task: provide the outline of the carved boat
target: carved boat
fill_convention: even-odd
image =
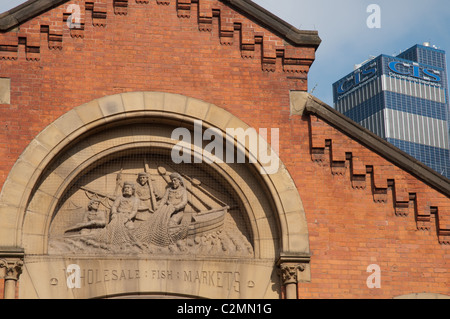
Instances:
[[[169,233],[176,233],[180,231],[183,227],[187,227],[187,237],[192,238],[196,236],[220,230],[224,224],[225,216],[229,208],[230,207],[224,207],[216,209],[205,212],[201,212],[197,214],[189,216],[191,217],[189,222],[184,222],[180,225],[173,226],[169,227]],[[75,232],[89,227],[76,226],[66,231],[64,235],[65,238],[76,238],[89,237],[89,235],[83,235]]]
[[[194,237],[206,233],[217,231],[221,229],[224,224],[225,217],[227,210],[230,208],[228,207],[221,208],[202,213],[197,214],[192,216],[190,224],[188,226],[187,237]],[[169,228],[170,233],[176,232],[184,226],[178,225]]]

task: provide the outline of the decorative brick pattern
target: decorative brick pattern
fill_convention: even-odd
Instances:
[[[246,58],[254,58],[259,50],[261,50],[261,66],[263,71],[274,72],[279,68],[278,64],[282,65],[281,70],[288,73],[298,73],[302,75],[296,79],[306,81],[309,68],[314,61],[315,53],[314,48],[297,48],[284,43],[282,39],[269,32],[231,9],[219,1],[215,0],[181,0],[177,1],[159,0],[152,2],[145,0],[136,0],[136,10],[146,11],[154,4],[170,7],[176,5],[177,17],[182,18],[192,18],[198,25],[199,30],[205,32],[213,32],[213,28],[218,28],[217,32],[220,43],[224,45],[231,45],[236,42],[240,41],[241,57]],[[97,0],[77,1],[73,0],[45,13],[26,24],[25,48],[26,58],[30,61],[40,60],[41,46],[45,41],[35,44],[35,39],[27,39],[32,37],[30,29],[38,30],[45,37],[50,50],[62,50],[67,33],[72,38],[83,39],[85,35],[85,19],[95,27],[106,27],[108,20],[115,20],[107,13],[112,10],[116,16],[123,16],[128,15],[130,6],[134,6],[134,2],[127,0]],[[18,58],[19,49],[18,45],[19,37],[13,32],[0,35],[0,58],[13,60]],[[80,7],[81,22],[79,27],[68,28],[67,22],[72,13],[67,11],[68,6],[75,4]],[[138,20],[143,24],[146,20]],[[166,14],[171,14],[169,10]]]
[[[393,215],[406,218],[415,218],[417,230],[431,231],[432,215],[436,221],[437,229],[435,230],[440,244],[449,244],[449,223],[444,222],[450,215],[448,208],[448,199],[444,196],[438,196],[432,201],[422,199],[425,193],[418,193],[418,189],[423,189],[424,185],[418,184],[412,175],[400,171],[380,157],[358,154],[357,147],[352,143],[344,142],[345,137],[340,134],[333,128],[314,115],[310,115],[311,141],[311,160],[323,166],[329,165],[331,175],[349,176],[352,187],[356,190],[369,188],[372,194],[374,203],[382,204],[393,203]],[[440,202],[441,214],[438,214]],[[366,163],[360,160],[364,158]]]

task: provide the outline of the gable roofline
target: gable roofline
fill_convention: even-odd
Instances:
[[[1,14],[0,15],[0,32],[6,32],[11,30],[17,27],[35,17],[66,2],[71,0],[28,0],[28,1]]]
[[[311,114],[319,117],[345,134],[378,154],[395,165],[432,187],[444,195],[450,197],[450,179],[438,173],[415,158],[386,141],[374,133],[344,115],[317,98],[306,92],[293,92],[298,95],[296,109],[299,110],[298,115],[307,114]]]
[[[303,46],[311,46],[317,49],[321,42],[320,38],[317,31],[299,30],[287,22],[250,0],[219,0],[229,5],[237,11],[239,11],[245,15],[249,16],[262,25],[268,28],[275,33],[276,33],[282,38],[294,45]]]
[[[321,42],[320,38],[317,31],[309,31],[299,30],[285,21],[250,0],[220,0],[237,11],[253,19],[258,23],[277,34],[288,42],[295,46],[310,46],[317,49]],[[51,9],[70,1],[71,0],[30,0],[22,4],[1,14],[0,15],[0,32],[7,32],[19,26],[25,22]]]

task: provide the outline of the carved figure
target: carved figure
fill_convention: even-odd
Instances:
[[[117,244],[119,245],[125,243],[132,242],[133,240],[129,230],[134,228],[134,219],[138,211],[140,200],[135,195],[135,188],[133,183],[125,182],[122,189],[122,195],[117,198],[111,208],[111,221],[102,231],[96,239],[97,240],[109,244]]]
[[[181,175],[177,173],[172,173],[170,177],[171,182],[159,204],[158,202],[158,207],[152,218],[142,223],[136,231],[135,237],[143,243],[152,244],[159,246],[167,246],[173,243],[178,239],[184,238],[187,233],[187,227],[182,227],[174,232],[170,232],[170,227],[180,225],[183,218],[184,209],[188,203],[187,194]]]
[[[51,250],[57,252],[73,251],[82,253],[159,254],[179,254],[242,255],[247,256],[253,253],[251,245],[236,226],[234,220],[227,214],[230,208],[210,186],[203,185],[201,181],[186,174],[176,172],[172,167],[171,174],[162,166],[157,166],[156,172],[160,175],[151,175],[151,170],[145,158],[143,172],[136,174],[136,170],[132,171],[121,169],[116,178],[115,189],[112,184],[102,190],[93,189],[88,186],[79,186],[80,193],[73,195],[75,198],[83,192],[91,200],[82,222],[70,228],[61,236],[52,237],[50,241]],[[74,211],[67,205],[60,213],[69,214]],[[135,183],[123,181],[124,176],[134,179]],[[100,211],[100,204],[104,205],[110,211]],[[112,173],[105,179],[108,183],[116,173]],[[91,185],[102,185],[98,182]],[[80,205],[75,205],[77,211]]]
[[[86,211],[82,222],[67,230],[66,232],[80,231],[80,234],[85,235],[90,234],[97,231],[101,228],[105,227],[107,223],[106,212],[104,211],[99,211],[101,201],[97,199],[92,199],[88,205],[88,210]]]
[[[149,179],[146,173],[139,173],[138,175],[136,187],[136,194],[137,196],[140,200],[139,210],[151,210],[151,193],[149,185]]]

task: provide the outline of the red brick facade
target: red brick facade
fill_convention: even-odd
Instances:
[[[180,94],[212,103],[230,112],[254,128],[280,128],[280,157],[296,184],[304,206],[308,225],[311,255],[311,282],[298,284],[299,298],[391,298],[402,295],[426,292],[450,295],[448,265],[450,254],[450,202],[448,196],[392,163],[321,118],[307,112],[302,116],[291,115],[289,91],[307,91],[306,76],[315,57],[315,47],[296,47],[219,1],[94,0],[88,1],[76,0],[67,2],[24,23],[19,28],[0,35],[0,77],[11,78],[11,104],[0,105],[0,188],[5,181],[10,170],[28,144],[48,125],[74,107],[104,96],[133,91],[154,91]],[[65,21],[68,17],[67,9],[70,4],[80,5],[82,30],[69,30]],[[377,264],[381,269],[381,289],[369,289],[366,284],[367,266]]]
[[[0,118],[5,119],[1,134],[1,150],[4,160],[1,164],[0,186],[4,182],[10,169],[27,144],[45,127],[73,107],[103,96],[132,91],[156,91],[178,93],[207,101],[213,101],[222,107],[233,112],[243,120],[256,127],[271,127],[275,111],[277,122],[285,120],[289,115],[288,90],[307,90],[306,74],[314,58],[315,49],[284,47],[282,40],[238,14],[219,1],[206,1],[209,5],[204,8],[192,2],[189,18],[178,17],[175,1],[128,2],[125,15],[116,13],[112,1],[103,0],[87,6],[88,1],[70,1],[23,24],[18,32],[14,31],[0,35],[0,43],[5,51],[0,51],[2,62],[0,77],[11,77],[11,105],[3,105],[0,109]],[[63,20],[69,4],[79,4],[84,31],[71,32]],[[211,17],[220,11],[221,28],[225,30],[233,26],[238,29],[232,32],[233,37],[227,37],[222,34],[232,34],[219,29],[219,18],[204,19],[210,23],[199,23],[198,13]],[[3,141],[16,141],[9,144]]]
[[[331,298],[338,296],[345,298],[389,298],[422,291],[449,294],[448,260],[449,256],[448,233],[449,199],[375,153],[347,137],[318,118],[312,116],[307,119],[297,121],[294,135],[297,140],[304,141],[298,151],[298,161],[295,165],[300,168],[293,172],[307,215],[312,256],[312,282],[299,285],[299,296],[311,298]],[[370,289],[360,283],[368,277],[367,266],[377,264],[381,269],[381,289]],[[317,150],[311,155],[309,146]]]

